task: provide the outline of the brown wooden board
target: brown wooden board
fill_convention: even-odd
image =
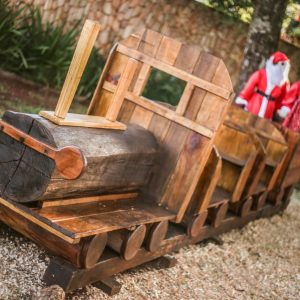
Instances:
[[[91,283],[96,282],[113,275],[135,267],[144,263],[155,259],[164,255],[178,250],[184,246],[199,242],[213,236],[217,236],[231,229],[243,227],[249,222],[262,217],[269,217],[276,213],[280,212],[281,208],[280,206],[265,206],[263,209],[257,212],[252,212],[243,218],[237,217],[230,217],[222,221],[222,225],[216,228],[209,226],[204,226],[197,237],[192,238],[188,237],[182,229],[177,226],[170,226],[170,227],[167,239],[163,243],[159,250],[154,252],[150,252],[144,249],[140,249],[137,254],[132,260],[128,261],[122,259],[117,255],[111,251],[106,251],[100,260],[99,263],[90,269],[78,269],[65,261],[57,259],[52,260],[44,276],[45,282],[49,285],[58,284],[67,292],[83,287]]]

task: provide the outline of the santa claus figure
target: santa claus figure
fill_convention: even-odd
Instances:
[[[240,105],[244,106],[244,109],[263,118],[272,119],[276,111],[277,111],[281,118],[284,118],[290,110],[291,107],[283,106],[282,101],[285,95],[288,85],[288,75],[290,67],[289,59],[287,57],[283,52],[276,52],[267,60],[265,68],[257,71],[253,73],[238,97],[235,102]]]

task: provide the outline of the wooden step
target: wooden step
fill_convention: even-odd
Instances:
[[[120,229],[132,227],[137,225],[158,222],[165,220],[170,220],[174,218],[174,214],[168,211],[154,203],[150,203],[141,197],[135,199],[107,200],[98,202],[77,204],[73,205],[40,208],[34,210],[37,214],[49,220],[58,226],[74,233],[74,238],[79,238]]]

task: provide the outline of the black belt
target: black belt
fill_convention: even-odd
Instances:
[[[258,89],[256,89],[256,93],[257,93],[265,97],[270,101],[276,101],[276,97],[275,99],[272,95],[268,95],[266,94],[262,91]]]

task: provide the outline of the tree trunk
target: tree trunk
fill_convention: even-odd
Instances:
[[[136,125],[129,125],[126,131],[62,126],[58,126],[36,115],[31,115],[7,112],[2,116],[4,121],[18,128],[42,142],[54,147],[76,146],[81,149],[87,161],[87,165],[81,176],[74,180],[66,180],[57,171],[53,160],[29,148],[23,144],[14,140],[4,133],[0,131],[0,196],[16,202],[28,202],[38,200],[46,200],[75,197],[93,196],[102,194],[137,190],[146,185],[151,174],[152,168],[156,161],[158,153],[158,145],[153,135],[146,130]]]
[[[288,0],[270,0],[260,1],[256,0],[254,6],[254,12],[251,24],[250,25],[246,45],[244,52],[244,59],[241,68],[238,86],[236,91],[240,92],[252,73],[261,68],[270,55],[277,50],[280,37],[280,34],[283,20],[288,2]]]

